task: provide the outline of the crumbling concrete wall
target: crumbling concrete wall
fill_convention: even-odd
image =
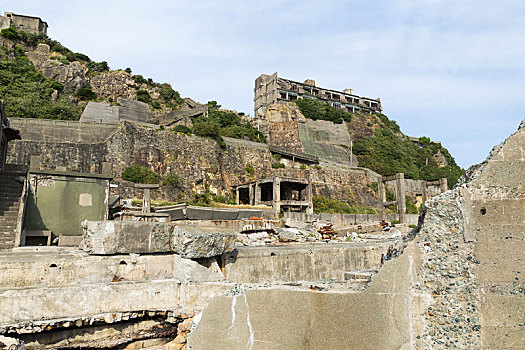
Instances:
[[[379,268],[388,252],[394,248],[394,242],[390,241],[375,244],[347,243],[300,246],[296,245],[280,246],[274,248],[265,246],[261,247],[238,247],[235,251],[222,255],[223,272],[227,280],[237,283],[267,283],[305,281],[327,280],[331,279],[341,281],[345,279],[345,272],[356,270],[374,270]]]
[[[523,251],[525,247],[524,226],[525,190],[522,179],[524,161],[525,128],[520,128],[518,132],[496,147],[485,162],[470,169],[457,187],[427,201],[423,225],[410,238],[400,256],[386,262],[363,293],[327,293],[291,291],[280,289],[248,291],[228,297],[215,298],[204,312],[201,321],[188,342],[197,349],[207,347],[211,338],[219,348],[242,349],[261,349],[273,346],[298,349],[338,348],[345,349],[443,349],[450,348],[473,349],[522,349],[525,342],[525,298],[523,277],[525,266]],[[230,309],[230,319],[217,316],[227,314]]]
[[[202,259],[198,261],[183,258],[176,254],[167,254],[138,256],[139,254],[106,256],[94,256],[78,251],[64,250],[57,254],[53,251],[4,253],[0,259],[0,334],[18,332],[23,329],[28,333],[61,328],[67,328],[71,325],[89,326],[99,321],[110,323],[128,319],[132,313],[143,312],[170,311],[176,315],[197,311],[203,308],[211,297],[229,290],[233,285],[219,281],[225,280],[218,268],[211,270],[212,260]]]
[[[32,156],[38,157],[40,161],[40,169],[62,169],[66,171],[70,171],[88,173],[102,173],[102,164],[106,156],[106,149],[104,144],[94,143],[79,143],[45,142],[18,140],[9,143],[8,158],[7,160],[8,164],[29,164]]]
[[[266,349],[270,348],[293,349],[412,349],[411,325],[412,313],[408,306],[411,302],[409,292],[410,281],[413,277],[409,255],[404,255],[399,259],[388,262],[373,279],[368,289],[363,294],[349,291],[325,292],[286,289],[282,288],[263,288],[255,290],[239,290],[235,293],[213,299],[203,313],[200,323],[190,335],[188,343],[193,349]]]

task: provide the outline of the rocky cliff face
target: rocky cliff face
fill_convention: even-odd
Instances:
[[[27,56],[36,68],[41,71],[46,78],[51,78],[61,83],[66,91],[74,92],[83,87],[88,80],[88,69],[84,64],[75,61],[68,64],[63,63],[52,57],[57,57],[51,54],[49,45],[45,44],[38,44],[35,49],[26,48],[27,50]]]
[[[111,71],[109,72],[105,72],[94,76],[90,78],[90,83],[93,90],[97,94],[106,98],[111,98],[116,101],[117,98],[132,99],[132,100],[136,99],[136,85],[129,73],[122,71]]]

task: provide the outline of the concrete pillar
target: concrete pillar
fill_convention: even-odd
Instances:
[[[240,203],[240,199],[239,190],[238,186],[235,190],[235,200],[237,205],[241,204]]]
[[[249,188],[249,203],[250,205],[254,205],[255,198],[254,187],[251,183],[248,188]]]
[[[427,181],[423,181],[422,184],[422,204],[424,205],[428,198],[428,194]]]
[[[313,202],[312,197],[313,199],[312,192],[312,184],[313,183],[309,182],[306,188],[306,201],[308,202],[308,206],[306,210],[306,214],[313,214]]]
[[[254,205],[259,205],[261,200],[261,188],[259,183],[258,180],[255,184],[255,201]]]
[[[274,212],[276,216],[280,213],[281,208],[280,187],[280,181],[281,181],[279,177],[274,177],[273,186],[273,206]]]
[[[143,199],[142,212],[145,213],[150,213],[151,211],[151,203],[150,192],[150,188],[144,188],[143,191]]]
[[[383,182],[382,176],[377,177],[378,193],[378,207],[380,211],[380,219],[382,220],[386,220],[386,216],[385,205],[384,206],[386,195],[385,186]]]
[[[448,190],[448,182],[447,178],[442,178],[438,181],[440,182],[440,188],[442,194]]]
[[[405,191],[405,187],[404,174],[402,173],[396,173],[396,196],[399,215],[399,222],[401,223],[405,223],[407,222],[406,217],[406,212]]]

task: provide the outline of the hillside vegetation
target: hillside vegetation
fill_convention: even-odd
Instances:
[[[354,143],[353,153],[357,156],[360,166],[366,167],[386,176],[401,172],[408,178],[414,179],[433,180],[444,177],[448,179],[449,186],[453,186],[464,172],[456,163],[454,159],[447,150],[439,143],[432,142],[428,137],[421,137],[418,144],[414,143],[401,133],[397,124],[383,115],[376,115],[381,121],[381,127],[377,128],[374,135],[370,138],[357,139]]]
[[[454,158],[450,154],[440,143],[432,142],[428,137],[422,137],[417,145],[402,133],[397,123],[381,113],[377,113],[356,118],[350,114],[336,109],[320,101],[303,99],[294,102],[306,118],[316,120],[320,119],[340,123],[345,122],[350,130],[369,130],[358,135],[354,135],[353,153],[357,156],[360,166],[371,169],[385,177],[400,172],[404,173],[406,178],[428,180],[433,180],[444,177],[448,179],[449,186],[453,186],[464,172],[455,162]],[[366,136],[369,132],[370,136]]]
[[[82,106],[72,103],[70,93],[62,93],[63,88],[61,84],[54,80],[45,78],[33,65],[25,55],[24,50],[19,47],[15,47],[15,50],[11,51],[2,46],[2,50],[0,50],[0,95],[6,104],[6,113],[11,118],[35,118],[79,120],[82,110]],[[51,100],[52,94],[56,91],[62,95],[55,101]]]
[[[83,109],[89,100],[116,104],[115,98],[108,96],[98,96],[89,83],[90,78],[111,72],[106,61],[98,62],[92,61],[86,54],[76,53],[42,33],[38,34],[28,33],[7,27],[0,32],[0,36],[14,44],[12,49],[2,46],[0,61],[0,93],[6,104],[6,113],[11,118],[30,118],[79,120]],[[220,109],[216,102],[212,100],[209,104],[209,114],[194,119],[192,128],[181,126],[174,130],[215,139],[224,147],[223,137],[241,138],[257,142],[265,142],[265,136],[242,119],[240,115],[234,112]],[[75,91],[66,91],[60,83],[43,75],[27,57],[23,47],[33,49],[40,43],[49,45],[51,54],[49,59],[56,60],[57,64],[68,65],[75,61],[87,67],[87,82]],[[114,71],[130,78],[132,87],[135,91],[136,100],[149,104],[151,111],[157,115],[179,109],[185,102],[178,92],[166,83],[158,83],[139,74],[133,76],[130,68]]]
[[[150,78],[131,74],[131,69],[111,71],[106,61],[98,62],[92,61],[87,55],[74,52],[44,34],[33,34],[8,28],[0,32],[3,41],[9,43],[2,45],[0,53],[0,96],[6,103],[6,114],[12,118],[36,118],[74,120],[79,120],[83,109],[89,100],[116,104],[115,99],[111,95],[100,96],[91,88],[90,81],[95,78],[99,79],[110,79],[113,72],[129,82],[126,87],[137,100],[148,103],[153,114],[158,115],[180,108],[185,102],[177,91],[168,84],[155,82]],[[369,168],[385,176],[403,172],[407,178],[428,180],[447,177],[451,187],[463,172],[446,149],[426,138],[422,138],[418,146],[402,134],[397,124],[382,114],[362,115],[353,115],[316,100],[303,99],[295,102],[306,118],[317,120],[327,120],[338,124],[345,123],[352,132],[359,130],[354,135],[355,141],[353,151],[358,158],[360,166]],[[214,100],[208,103],[209,114],[192,119],[192,127],[180,125],[172,130],[215,139],[224,148],[223,137],[232,137],[258,142],[266,142],[264,135],[252,126],[242,115],[235,112],[221,109]],[[34,49],[40,42],[50,46],[50,60],[56,60],[56,64],[62,67],[77,62],[86,67],[85,83],[73,91],[67,91],[60,82],[46,77],[37,69],[26,55],[25,50]],[[364,119],[367,125],[362,125]]]

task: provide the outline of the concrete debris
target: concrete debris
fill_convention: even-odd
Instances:
[[[295,242],[299,241],[299,237],[301,237],[301,232],[296,228],[277,228],[276,231],[277,234],[280,242]]]
[[[290,228],[295,228],[301,230],[311,231],[311,230],[315,229],[314,226],[306,222],[297,220],[292,218],[286,218],[285,223],[285,227]]]
[[[25,349],[24,342],[20,340],[15,338],[7,337],[0,335],[0,349],[19,350],[23,350]]]
[[[164,253],[169,252],[178,254],[185,258],[206,258],[216,256],[233,250],[235,243],[235,234],[230,230],[217,227],[208,227],[149,222],[123,221],[86,221],[82,223],[84,231],[81,248],[90,254],[104,255],[136,253],[140,254],[149,253]]]

